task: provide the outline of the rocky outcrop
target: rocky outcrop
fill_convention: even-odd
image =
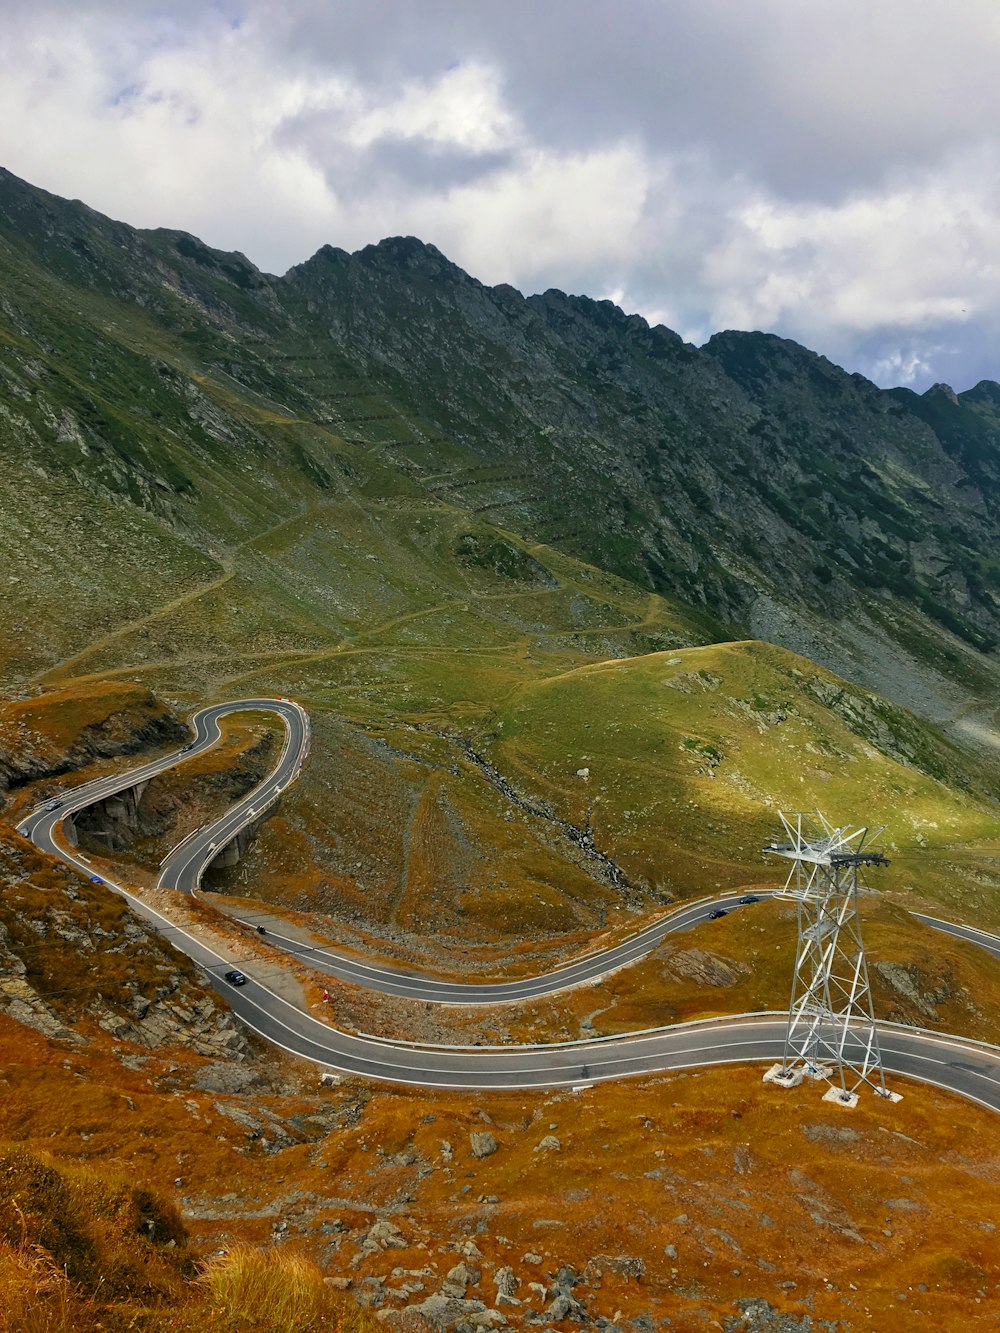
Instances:
[[[932,977],[915,964],[906,965],[885,960],[875,960],[872,971],[889,987],[894,1002],[887,1016],[893,1020],[908,1023],[919,1023],[921,1019],[937,1022],[940,1016],[936,1006],[956,997],[958,990],[953,978],[944,974],[940,966],[937,977]]]
[[[180,1046],[200,1054],[238,1061],[250,1057],[246,1033],[202,983],[193,965],[130,912],[126,904],[106,887],[83,880],[61,865],[52,865],[24,840],[0,828],[0,1012],[54,1039],[83,1042],[98,1029],[122,1041],[152,1050]]]
[[[269,771],[274,744],[273,734],[268,732],[243,748],[227,751],[222,760],[210,759],[211,769],[200,768],[197,760],[178,769],[172,769],[85,808],[67,822],[67,832],[83,846],[98,851],[133,849],[155,865],[188,832],[253,789]],[[237,864],[244,849],[262,823],[276,811],[274,803],[220,852],[212,868]]]
[[[666,970],[676,977],[693,981],[699,985],[716,988],[734,985],[742,975],[746,975],[750,969],[745,963],[725,959],[699,948],[672,951],[665,960]]]
[[[149,690],[132,684],[118,685],[108,686],[83,685],[69,689],[41,692],[0,705],[0,797],[9,788],[71,772],[97,759],[119,757],[187,739],[188,732],[176,715]]]
[[[33,1028],[46,1037],[74,1042],[81,1040],[61,1019],[49,1004],[45,1002],[27,979],[27,965],[10,946],[10,937],[6,927],[0,924],[0,1011],[16,1021]]]

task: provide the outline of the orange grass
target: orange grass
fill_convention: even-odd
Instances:
[[[438,1094],[350,1084],[321,1091],[311,1070],[271,1060],[257,1067],[257,1083],[245,1096],[203,1092],[193,1084],[206,1063],[193,1057],[144,1057],[141,1067],[125,1068],[99,1037],[74,1053],[0,1018],[0,1134],[65,1161],[84,1160],[178,1204],[195,1249],[267,1244],[275,1221],[285,1221],[300,1253],[316,1258],[324,1272],[354,1279],[431,1265],[441,1279],[458,1258],[454,1245],[471,1235],[482,1253],[483,1283],[468,1294],[492,1301],[489,1265],[513,1265],[531,1310],[542,1308],[525,1283],[550,1281],[563,1263],[583,1269],[596,1254],[638,1255],[648,1270],[640,1283],[610,1273],[579,1291],[593,1315],[671,1317],[676,1327],[698,1329],[735,1316],[734,1300],[761,1295],[782,1311],[890,1333],[904,1333],[924,1310],[928,1328],[989,1328],[989,1304],[1000,1281],[1000,1147],[994,1118],[970,1103],[916,1084],[894,1079],[905,1100],[891,1109],[868,1097],[850,1114],[823,1104],[812,1086],[787,1093],[763,1087],[759,1069],[736,1067],[626,1081],[577,1093]],[[383,1209],[395,1215],[408,1246],[351,1263],[363,1233]],[[292,1137],[289,1146],[269,1152],[221,1108],[277,1115]],[[471,1156],[468,1133],[488,1127],[500,1148],[483,1162]],[[533,1151],[550,1132],[561,1141],[557,1153]],[[339,1219],[340,1248],[330,1246],[333,1219]],[[541,1255],[540,1266],[522,1262],[528,1250]],[[443,1140],[454,1148],[450,1163],[441,1153]]]

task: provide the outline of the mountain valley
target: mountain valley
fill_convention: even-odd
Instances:
[[[817,1089],[770,1090],[747,1063],[552,1090],[429,1091],[318,1071],[247,1032],[200,971],[100,882],[125,880],[147,902],[326,1023],[388,1039],[464,1046],[574,1041],[787,1006],[796,934],[789,903],[762,901],[664,941],[637,963],[542,1001],[452,1009],[379,994],[278,957],[241,919],[282,923],[358,957],[455,980],[532,976],[616,941],[683,903],[779,888],[784,873],[760,851],[779,833],[778,810],[821,809],[837,823],[883,823],[886,856],[861,906],[878,1018],[992,1043],[1000,1020],[1000,956],[919,923],[913,909],[1000,933],[1000,385],[885,391],[796,344],[764,333],[721,332],[699,349],[604,300],[483,286],[422,241],[395,237],[352,254],[327,246],[280,278],[178,231],[140,231],[0,172],[0,963],[0,1285],[27,1291],[42,1252],[68,1327],[228,1329],[202,1300],[195,1260],[244,1245],[306,1256],[313,1325],[418,1332],[506,1327],[771,1330],[911,1329],[917,1308],[939,1327],[971,1327],[1000,1289],[1000,1247],[988,1187],[1000,1166],[993,1112],[942,1089],[904,1079],[900,1106],[823,1107]],[[15,831],[28,812],[76,785],[171,752],[188,739],[187,717],[209,702],[291,696],[310,716],[308,759],[231,866],[214,866],[193,898],[155,886],[164,854],[264,781],[283,742],[273,715],[229,717],[218,746],[156,776],[127,810],[76,817],[88,877],[41,853]],[[80,1254],[52,1232],[43,1176],[118,1276],[106,1299]],[[124,1216],[147,1267],[120,1263]],[[115,1172],[156,1201],[106,1194]],[[848,1190],[850,1160],[864,1163],[865,1190]]]

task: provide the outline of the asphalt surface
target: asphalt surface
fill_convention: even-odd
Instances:
[[[327,1068],[389,1082],[457,1089],[580,1086],[610,1079],[706,1065],[777,1061],[782,1055],[786,1022],[785,1014],[741,1015],[707,1020],[618,1037],[531,1046],[465,1047],[410,1043],[342,1032],[310,1016],[252,977],[238,989],[224,980],[234,964],[169,920],[118,883],[103,876],[103,882],[123,894],[137,912],[200,966],[243,1023],[275,1045]],[[309,724],[304,710],[288,700],[254,699],[216,705],[193,715],[194,741],[185,749],[113,778],[102,779],[68,791],[55,810],[41,806],[18,826],[36,845],[90,875],[91,869],[82,853],[65,851],[54,838],[55,828],[69,813],[163,771],[218,742],[220,717],[232,711],[273,711],[284,719],[287,738],[274,772],[221,818],[172,850],[161,868],[160,884],[191,892],[218,849],[250,822],[296,777],[308,752]],[[317,953],[328,968],[352,966],[377,987],[437,1003],[496,1002],[541,995],[601,977],[648,952],[670,930],[690,929],[733,898],[686,906],[610,949],[576,960],[536,978],[477,986],[445,982],[353,960],[329,950],[314,949],[288,938],[272,941],[314,965]],[[890,1024],[878,1024],[884,1070],[937,1085],[1000,1112],[1000,1048],[959,1038]],[[979,930],[915,914],[927,924],[973,941],[1000,956],[1000,939]]]
[[[924,924],[960,939],[964,939],[984,949],[996,957],[1000,959],[1000,937],[975,927],[947,921],[914,911],[910,914]]]
[[[441,1004],[462,1005],[491,1005],[529,1000],[562,991],[578,985],[591,984],[645,956],[669,934],[686,931],[710,919],[714,911],[752,910],[752,904],[740,905],[740,896],[735,894],[684,905],[617,944],[577,958],[558,967],[532,977],[499,982],[445,982],[415,970],[360,959],[327,946],[319,946],[284,934],[273,926],[273,917],[267,914],[231,915],[231,919],[254,928],[263,923],[268,942],[319,972],[382,993]],[[763,893],[755,895],[762,901],[772,895]]]
[[[198,886],[203,871],[222,847],[259,816],[297,776],[308,753],[310,730],[306,711],[292,701],[266,698],[235,701],[207,707],[190,717],[193,739],[181,749],[144,765],[67,790],[61,797],[35,809],[17,827],[42,850],[66,858],[54,835],[57,828],[69,815],[182,763],[215,746],[221,738],[220,720],[230,713],[258,711],[277,714],[285,723],[285,742],[275,768],[258,786],[231,807],[221,819],[197,831],[172,850],[162,864],[157,885],[190,893]]]

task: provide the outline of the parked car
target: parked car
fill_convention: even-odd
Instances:
[[[238,970],[230,970],[225,975],[225,980],[234,986],[242,986],[246,984],[247,980],[246,976]]]
[[[713,910],[709,915],[709,919],[713,920],[721,918],[727,915],[727,910],[719,908]]]
[[[757,903],[761,901],[761,898],[756,895],[750,894],[741,897],[739,900],[739,904],[744,905],[748,905]]]

